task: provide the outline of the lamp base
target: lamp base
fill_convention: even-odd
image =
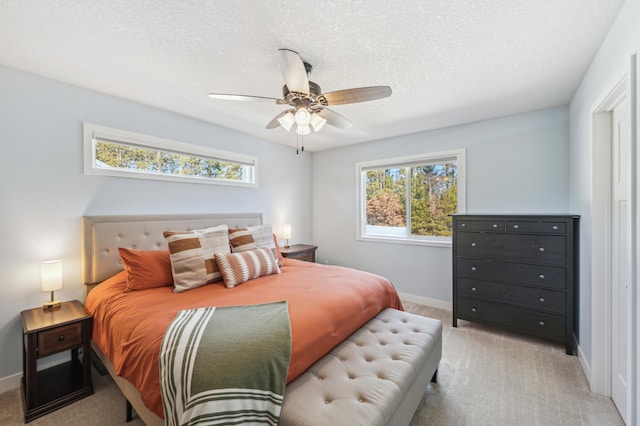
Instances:
[[[45,302],[43,305],[43,310],[47,311],[51,311],[59,309],[61,306],[61,302],[60,300],[57,300],[53,301]]]

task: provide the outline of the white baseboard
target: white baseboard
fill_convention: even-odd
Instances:
[[[577,355],[584,373],[585,373],[586,378],[590,388],[591,390],[591,373],[590,366],[581,347],[576,340]],[[574,338],[575,340],[575,335]]]
[[[20,387],[20,381],[22,377],[22,373],[16,373],[16,374],[2,378],[0,378],[0,393],[7,392],[16,389]]]
[[[406,301],[424,305],[440,309],[451,311],[452,309],[452,303],[444,301],[437,299],[433,299],[411,294],[399,292],[398,293],[401,299]]]

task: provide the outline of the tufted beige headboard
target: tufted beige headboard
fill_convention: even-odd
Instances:
[[[87,285],[96,284],[112,276],[123,269],[120,259],[118,248],[123,247],[141,250],[169,250],[163,234],[165,230],[178,231],[185,231],[193,229],[201,229],[223,224],[227,224],[230,228],[251,226],[262,224],[262,213],[232,213],[230,214],[152,215],[86,216],[82,218],[83,283]]]

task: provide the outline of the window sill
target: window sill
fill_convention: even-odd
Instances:
[[[372,236],[357,236],[356,240],[360,241],[371,242],[386,243],[410,245],[426,246],[447,248],[451,248],[452,242],[450,237],[442,237],[438,239],[420,239],[400,238],[394,237]]]

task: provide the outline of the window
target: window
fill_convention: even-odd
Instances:
[[[95,174],[150,179],[183,181],[195,183],[221,184],[247,186],[256,186],[256,172],[257,162],[256,158],[194,145],[84,123],[85,174]]]
[[[465,196],[464,165],[464,150],[453,151],[357,163],[358,189],[358,200],[357,239],[384,241],[400,243],[449,246],[451,242],[452,228],[451,213],[463,213]]]

